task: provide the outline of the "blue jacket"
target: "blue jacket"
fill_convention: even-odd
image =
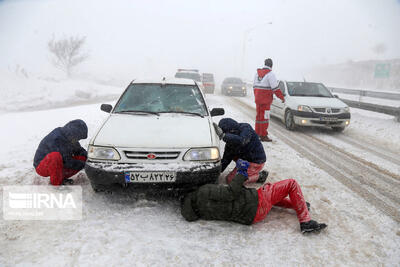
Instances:
[[[225,134],[223,141],[226,142],[224,154],[221,162],[222,172],[223,172],[233,159],[238,158],[248,161],[252,163],[262,163],[266,162],[266,155],[262,144],[257,133],[253,129],[248,123],[239,123],[232,119],[228,118],[225,118],[219,121],[219,126]]]
[[[50,132],[40,143],[36,151],[33,164],[35,168],[39,165],[43,158],[48,154],[52,152],[59,152],[63,158],[63,162],[64,168],[78,170],[84,169],[85,162],[71,158],[75,156],[81,155],[87,157],[87,153],[85,149],[79,144],[79,139],[87,139],[88,130],[87,126],[84,121],[79,119],[71,121],[64,126],[63,127],[59,127]]]

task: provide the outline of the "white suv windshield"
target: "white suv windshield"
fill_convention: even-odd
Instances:
[[[119,100],[113,113],[134,112],[165,113],[183,113],[194,114],[203,116],[207,115],[207,110],[202,96],[197,86],[195,85],[187,85],[167,84],[163,85],[159,84],[131,84]]]
[[[289,95],[294,96],[303,96],[324,97],[333,97],[331,93],[329,91],[324,85],[319,83],[299,82],[287,82],[287,86]]]

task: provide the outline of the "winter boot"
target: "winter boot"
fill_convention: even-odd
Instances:
[[[327,227],[327,225],[323,223],[318,223],[317,221],[311,220],[307,222],[304,222],[300,223],[300,228],[302,233],[318,232],[323,229]]]
[[[74,184],[74,180],[72,179],[67,178],[63,180],[62,185],[73,185]]]
[[[272,142],[272,138],[271,140],[268,136],[260,136],[260,140],[263,142]]]
[[[269,172],[264,170],[262,171],[260,171],[259,174],[259,179],[258,177],[257,183],[259,183],[264,184],[269,174]]]

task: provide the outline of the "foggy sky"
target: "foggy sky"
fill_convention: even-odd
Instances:
[[[208,1],[172,1],[154,0],[144,1],[122,0],[105,1],[99,0],[0,0],[0,70],[9,68],[19,64],[31,72],[39,74],[56,72],[49,62],[47,43],[53,34],[56,38],[74,35],[87,36],[85,49],[90,55],[90,59],[78,68],[78,72],[86,72],[104,76],[130,78],[172,76],[177,68],[198,68],[202,72],[214,72],[218,81],[227,76],[237,76],[249,79],[253,77],[256,68],[262,66],[264,59],[270,56],[274,61],[274,69],[279,78],[293,79],[301,78],[309,67],[319,64],[330,64],[360,60],[400,58],[400,0],[312,0]],[[386,52],[378,55],[372,48],[378,44],[384,44]],[[242,65],[243,49],[245,44],[245,57]]]

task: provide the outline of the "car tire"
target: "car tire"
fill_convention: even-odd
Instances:
[[[296,125],[294,121],[292,112],[289,110],[288,109],[285,113],[285,125],[287,129],[293,131],[291,130],[295,130],[296,126]]]
[[[346,127],[332,127],[332,130],[335,132],[343,132],[345,128]]]

